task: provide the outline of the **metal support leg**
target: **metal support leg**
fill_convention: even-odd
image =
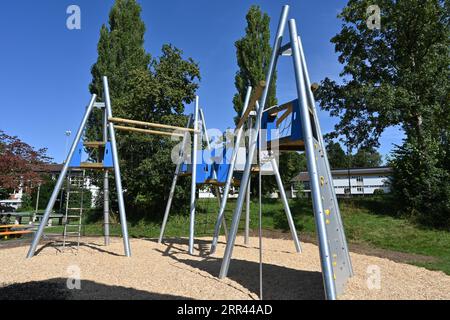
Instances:
[[[245,224],[244,243],[245,245],[249,245],[249,233],[250,225],[249,227],[250,221],[250,207],[251,183],[251,179],[250,177],[247,189],[246,198],[246,207]]]
[[[60,174],[47,206],[44,214],[41,220],[41,222],[28,251],[27,258],[32,258],[34,255],[38,244],[43,233],[44,229],[48,222],[50,214],[52,210],[59,192],[63,184],[71,161],[82,135],[88,119],[90,114],[92,110],[96,99],[95,93],[91,98],[90,102],[87,108],[84,116],[70,150]]]
[[[105,246],[109,246],[110,242],[110,234],[109,211],[109,173],[107,169],[105,169],[104,174],[104,203],[104,242]],[[103,110],[103,142],[105,143],[105,147],[108,140],[108,115],[106,107]]]
[[[298,96],[300,101],[300,116],[303,129],[307,162],[311,185],[311,190],[313,201],[313,207],[315,214],[315,220],[318,232],[319,247],[326,298],[332,300],[336,300],[336,290],[334,282],[333,268],[330,253],[326,230],[325,216],[322,203],[318,170],[314,154],[314,146],[312,130],[312,126],[310,120],[303,66],[302,67],[296,23],[292,18],[289,22],[289,26],[296,82]]]
[[[189,253],[192,255],[194,252],[194,241],[195,219],[195,213],[196,191],[196,183],[197,157],[198,135],[198,131],[199,123],[198,125],[199,117],[199,98],[197,95],[195,104],[194,121],[194,129],[195,131],[193,136],[192,153],[191,160],[192,158],[192,175],[191,188],[190,211],[190,215],[189,238]]]
[[[123,196],[123,192],[121,178],[120,165],[118,155],[115,133],[114,124],[110,122],[108,125],[112,151],[114,169],[117,195],[119,207],[119,211],[124,247],[125,255],[130,258],[131,253],[129,241],[127,224],[125,208]],[[112,118],[112,108],[110,99],[108,82],[107,77],[103,77],[104,95],[105,101],[105,105],[107,110],[108,118]]]
[[[275,39],[271,60],[266,79],[266,86],[263,93],[260,106],[257,111],[256,125],[255,123],[256,131],[254,137],[253,136],[249,148],[249,152],[242,180],[238,199],[234,213],[232,223],[226,248],[220,272],[219,277],[223,278],[227,276],[228,270],[237,232],[242,209],[243,203],[251,172],[252,162],[257,144],[258,135],[263,112],[268,95],[273,73],[275,69],[286,23],[289,9],[289,6],[284,6],[282,12]]]
[[[190,139],[189,133],[185,133],[183,139],[181,148],[175,172],[174,174],[170,191],[161,228],[158,243],[161,245],[164,234],[168,218],[170,211],[173,198],[178,178],[185,155],[185,147],[189,137]],[[191,125],[192,119],[192,115],[190,115],[186,127],[188,129]]]
[[[38,213],[39,203],[40,194],[41,184],[38,185],[37,197],[36,202],[35,211],[32,217],[30,224],[34,223],[36,221],[36,217]]]
[[[216,223],[211,247],[210,254],[213,254],[216,250],[219,235],[220,231],[220,227],[223,221],[225,221],[224,214],[227,202],[234,170],[237,159],[238,152],[243,133],[243,129],[241,126],[236,134],[236,139],[230,163],[230,166],[227,174],[227,178],[224,189],[219,210],[218,217]],[[249,86],[247,90],[244,106],[243,112],[244,114],[250,102],[252,87]],[[229,239],[229,234],[227,238]]]
[[[250,176],[248,185],[247,189],[246,200],[246,207],[245,224],[244,243],[245,245],[249,245],[249,233],[250,225],[249,227],[250,221],[250,206],[251,198],[250,200],[251,192],[251,176]],[[253,126],[252,119],[253,118],[249,117],[249,126],[250,130],[249,141],[251,141],[251,137]]]
[[[217,185],[215,188],[216,189],[217,197],[219,206],[219,208],[222,202],[222,198],[220,193],[220,189]],[[223,219],[222,222],[222,226],[224,230],[225,237],[227,240],[228,236],[228,232],[225,219]]]
[[[273,156],[271,162],[278,186],[278,188],[280,192],[280,196],[283,203],[289,226],[295,245],[296,250],[299,254],[302,251],[300,243],[292,216],[289,206],[288,202],[282,181],[278,168],[276,160]]]
[[[201,119],[202,127],[203,137],[206,143],[208,151],[209,150],[211,150],[210,140],[209,139],[207,129],[206,121],[203,110],[202,108],[199,108],[199,115]],[[215,187],[219,204],[219,208],[221,203],[220,190],[218,186]],[[227,235],[226,221],[222,219],[222,226],[224,229],[225,235],[227,238],[228,234]],[[215,171],[213,173],[213,178],[217,180],[217,175]]]
[[[104,242],[105,246],[109,246],[110,244],[110,234],[109,213],[109,174],[108,170],[105,170],[104,175]]]

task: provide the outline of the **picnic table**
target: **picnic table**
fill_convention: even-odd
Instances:
[[[0,225],[0,238],[7,240],[11,237],[18,238],[20,238],[22,235],[34,233],[33,232],[32,230],[29,230],[34,227],[31,225],[22,225],[12,224],[10,225]]]
[[[2,223],[7,224],[12,224],[21,225],[22,223],[22,219],[24,218],[28,218],[28,223],[30,224],[34,224],[35,222],[39,222],[41,221],[43,216],[43,212],[0,212],[0,218],[6,216],[14,217],[14,222],[10,221],[5,223],[5,222]],[[49,217],[48,224],[48,226],[52,226],[53,222],[53,219],[56,219],[58,221],[58,225],[62,225],[64,214],[56,213],[51,213]]]
[[[22,220],[24,217],[28,217],[30,221],[34,214],[34,212],[0,212],[0,217],[9,216],[14,217],[14,224],[18,225],[22,224]]]

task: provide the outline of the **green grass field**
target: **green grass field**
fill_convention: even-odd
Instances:
[[[450,275],[450,232],[422,228],[411,223],[404,219],[393,217],[389,204],[383,198],[377,197],[372,198],[347,199],[340,200],[340,206],[346,233],[348,240],[351,244],[360,244],[373,248],[378,248],[393,251],[426,256],[432,258],[413,263],[434,270],[441,270]],[[301,235],[306,235],[310,238],[315,238],[315,227],[310,200],[291,200],[290,204],[296,226]],[[218,207],[217,200],[199,200],[196,221],[196,237],[212,235]],[[277,200],[265,200],[263,204],[263,226],[264,230],[289,231],[288,226],[281,202]],[[152,221],[139,221],[129,224],[129,234],[133,237],[145,237],[154,238],[159,236],[160,220]],[[189,236],[189,216],[180,214],[172,214],[169,219],[166,230],[166,236]],[[85,235],[102,235],[102,223],[92,223],[85,226]],[[256,203],[251,203],[251,229],[256,230],[258,225],[258,208]],[[229,226],[236,200],[231,200],[227,206],[226,217]],[[120,226],[116,224],[111,226],[111,235],[120,235]],[[61,232],[61,227],[48,228],[46,232]],[[243,218],[239,229],[242,231],[244,226]]]

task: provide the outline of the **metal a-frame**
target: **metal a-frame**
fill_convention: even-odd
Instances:
[[[347,279],[353,275],[353,271],[344,231],[327,156],[317,114],[301,40],[297,33],[297,28],[295,19],[289,19],[290,42],[282,47],[282,41],[288,17],[289,6],[284,6],[281,15],[276,35],[270,64],[266,79],[266,85],[259,104],[255,126],[257,134],[253,135],[251,141],[238,198],[231,225],[219,277],[223,278],[227,276],[248,183],[250,177],[253,157],[257,148],[258,137],[265,108],[270,85],[278,60],[279,56],[291,56],[293,61],[298,99],[299,111],[311,188],[313,207],[317,232],[322,272],[326,298],[332,300],[336,299],[338,295],[342,293]]]
[[[238,151],[243,135],[244,124],[252,111],[258,103],[257,101],[266,88],[265,82],[261,82],[255,90],[254,94],[252,96],[252,88],[250,85],[247,90],[242,116],[235,130],[235,147],[233,150],[229,168],[217,219],[210,251],[210,254],[214,254],[217,247],[221,224],[225,221],[224,216],[226,206],[237,159]],[[280,193],[280,197],[282,201],[292,236],[295,245],[296,251],[300,253],[302,251],[300,243],[289,206],[287,198],[278,168],[276,159],[272,157],[270,161]],[[240,185],[241,190],[246,190],[245,198],[246,202],[246,211],[248,215],[249,209],[249,196],[250,176],[249,174],[248,181]],[[240,191],[237,205],[242,207],[244,199],[240,197],[242,196]],[[248,217],[247,215],[246,220],[246,238],[248,235]],[[254,135],[257,139],[258,133],[254,133],[249,136],[251,142]],[[250,162],[251,164],[253,157],[247,159],[246,163]],[[251,130],[251,122],[249,126]],[[261,170],[261,165],[259,169]]]
[[[106,144],[108,140],[108,132],[111,146],[114,174],[115,178],[118,201],[121,226],[123,239],[125,256],[129,257],[131,254],[123,194],[121,178],[115,133],[115,124],[108,120],[112,118],[112,110],[108,82],[107,78],[103,76],[104,102],[97,102],[97,96],[93,94],[87,107],[84,115],[64,164],[42,218],[41,222],[28,251],[27,258],[32,258],[35,254],[38,245],[48,221],[56,200],[64,182],[66,176],[70,168],[73,159],[85,130],[87,122],[94,108],[100,108],[103,113],[103,143]],[[105,244],[109,244],[109,208],[108,195],[109,193],[108,170],[105,170],[104,181],[105,179],[104,190],[105,199],[104,204],[105,234]],[[92,169],[105,169],[102,165],[91,167],[89,165],[85,168]]]
[[[191,149],[191,187],[190,210],[189,243],[189,253],[194,254],[195,226],[196,201],[197,179],[197,165],[198,161],[197,157],[198,143],[199,136],[203,137],[206,142],[207,149],[211,150],[210,142],[207,133],[207,129],[206,122],[203,111],[199,105],[199,97],[197,96],[196,98],[194,115],[190,115],[188,120],[187,127],[191,126],[193,121],[194,126],[193,141]],[[160,232],[158,243],[162,243],[167,222],[170,212],[175,190],[179,176],[180,176],[182,164],[187,160],[186,145],[191,137],[187,134],[189,133],[185,133],[178,156],[178,159],[172,182]],[[215,186],[217,195],[220,203],[220,191],[218,186]],[[221,224],[223,225],[226,233],[225,221]],[[213,172],[215,178],[217,173]]]

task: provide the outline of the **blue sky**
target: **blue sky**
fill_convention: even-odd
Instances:
[[[47,146],[49,155],[59,162],[65,158],[66,130],[76,130],[89,99],[88,85],[91,80],[90,68],[97,58],[96,48],[101,25],[108,22],[108,14],[114,0],[51,0],[33,1],[32,0],[1,1],[0,11],[0,128],[11,135],[17,135],[26,142],[38,148]],[[177,1],[141,0],[142,16],[147,28],[145,47],[152,56],[159,56],[163,43],[171,43],[184,51],[184,57],[191,57],[200,64],[202,79],[198,93],[209,128],[225,129],[233,126],[234,112],[231,99],[235,93],[234,78],[237,69],[234,42],[243,36],[246,24],[245,17],[248,8],[253,4],[257,4],[272,17],[271,30],[275,32],[282,5],[287,4],[291,6],[290,17],[296,19],[301,34],[312,81],[319,81],[327,76],[336,79],[343,66],[338,64],[333,45],[329,41],[340,29],[341,23],[336,17],[347,1],[342,0],[260,1],[242,1],[237,0],[221,1],[207,0]],[[295,85],[291,58],[282,58],[278,70],[277,94],[279,102],[285,102],[295,98]],[[71,3],[81,7],[81,30],[67,30],[66,25],[66,9]],[[399,129],[390,129],[382,136],[380,152],[385,155],[391,150],[393,143],[400,143],[403,136]],[[321,111],[319,117],[324,132],[332,131],[336,119]],[[187,106],[186,112],[191,112],[194,106]]]

